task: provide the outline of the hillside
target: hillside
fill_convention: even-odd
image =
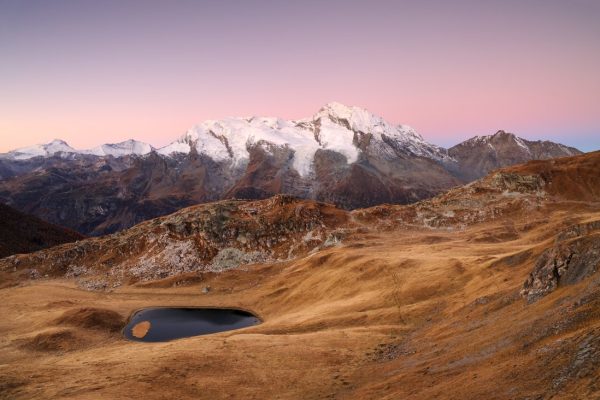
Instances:
[[[61,244],[81,240],[84,236],[68,229],[57,226],[46,222],[38,218],[20,212],[0,202],[0,258],[6,257],[18,253],[29,253]]]
[[[600,276],[600,181],[600,151],[574,157],[532,162],[499,170],[480,180],[425,201],[406,206],[384,205],[350,212],[325,204],[282,196],[260,201],[227,201],[191,207],[115,234],[0,260],[1,280],[13,286],[2,290],[1,354],[0,385],[7,398],[122,397],[152,399],[173,398],[433,399],[481,398],[492,399],[592,399],[600,397]],[[114,327],[137,309],[152,306],[225,306],[253,310],[264,323],[246,329],[161,343],[134,343],[123,340]],[[152,259],[146,270],[139,269],[147,254]]]

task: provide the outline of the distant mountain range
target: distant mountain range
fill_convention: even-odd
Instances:
[[[256,117],[205,121],[169,145],[156,149],[148,144],[132,140],[115,144],[106,144],[90,150],[76,150],[60,139],[47,144],[19,149],[0,155],[0,200],[20,210],[86,234],[98,235],[118,231],[147,219],[170,213],[188,205],[228,198],[261,199],[280,193],[332,203],[347,209],[351,209],[385,203],[409,203],[431,197],[452,187],[474,180],[497,168],[535,159],[543,159],[581,154],[578,149],[547,141],[528,141],[501,130],[493,135],[472,138],[449,149],[445,149],[426,142],[416,131],[406,125],[393,125],[361,108],[329,103],[308,119],[288,121],[276,118]]]
[[[64,141],[56,138],[52,142],[45,144],[30,146],[14,150],[4,154],[0,154],[0,158],[11,160],[26,160],[38,157],[51,157],[55,155],[65,158],[73,157],[79,155],[91,155],[100,157],[107,156],[119,157],[130,155],[145,155],[155,150],[151,145],[131,139],[120,143],[112,144],[104,144],[95,148],[86,150],[77,150],[73,148]]]
[[[471,240],[484,247],[500,241],[514,240],[532,229],[526,218],[535,215],[539,225],[541,216],[565,214],[592,213],[600,197],[600,151],[551,161],[540,161],[503,168],[471,184],[458,187],[430,199],[410,205],[384,205],[351,211],[342,210],[332,205],[281,195],[258,201],[226,200],[187,207],[169,215],[147,221],[113,235],[95,237],[28,255],[0,259],[0,271],[13,274],[17,281],[49,275],[54,278],[77,278],[79,286],[95,290],[183,275],[187,277],[205,273],[221,272],[250,264],[291,260],[354,240],[350,246],[357,245],[356,238],[359,234],[430,229],[432,244],[441,239],[440,233],[449,230],[461,230],[474,225],[481,225]],[[537,299],[556,289],[558,281],[574,283],[594,273],[600,257],[600,221],[589,222],[574,226],[563,232],[547,232],[547,236],[535,236],[546,245],[527,244],[539,254],[545,245],[554,248],[547,258],[541,257],[523,287],[522,296]],[[533,252],[530,248],[515,254],[490,258],[510,263],[523,263],[531,271],[532,263],[524,263]],[[582,241],[566,249],[559,246],[560,241],[573,240]],[[526,273],[511,271],[514,275],[526,279]],[[324,253],[316,253],[313,260],[322,259]],[[546,239],[555,235],[559,239],[550,242]],[[542,222],[560,226],[555,220]],[[575,199],[580,203],[578,207],[571,205]],[[457,277],[447,272],[449,280]],[[566,273],[571,258],[570,270]]]

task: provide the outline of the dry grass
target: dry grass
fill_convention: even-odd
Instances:
[[[330,398],[390,399],[475,398],[497,399],[528,398],[559,398],[572,399],[598,398],[600,315],[600,278],[596,275],[577,285],[561,288],[534,304],[528,304],[517,294],[539,254],[567,222],[597,218],[598,212],[567,213],[558,205],[552,211],[531,215],[527,221],[498,220],[456,232],[420,230],[354,236],[344,246],[330,249],[293,261],[210,275],[200,283],[168,288],[127,286],[111,292],[91,292],[78,289],[70,280],[39,280],[2,290],[0,334],[0,387],[3,398],[128,398],[153,399],[174,398],[307,399]],[[137,343],[124,340],[108,320],[120,322],[135,309],[151,306],[233,306],[255,311],[265,323],[241,330],[162,343]],[[208,285],[212,288],[206,295],[201,289]]]
[[[341,244],[289,261],[256,265],[201,276],[186,274],[154,282],[134,283],[109,291],[86,291],[76,286],[75,280],[53,279],[29,280],[25,274],[2,272],[0,316],[0,397],[9,399],[55,398],[228,399],[600,399],[600,275],[596,273],[573,285],[562,286],[530,305],[518,294],[541,253],[553,244],[558,233],[575,224],[600,220],[598,168],[600,152],[579,157],[520,166],[414,206],[400,207],[383,206],[352,213],[349,219],[370,229],[356,229]],[[263,324],[239,330],[160,343],[141,343],[124,340],[118,331],[132,311],[151,306],[219,306],[246,309],[261,317]],[[543,182],[526,174],[539,173],[549,193],[520,198],[519,190],[505,193],[504,184],[526,190]],[[525,174],[509,182],[511,170]],[[336,220],[347,214],[333,215],[333,211],[326,216]],[[22,258],[32,263],[44,257]],[[424,219],[430,229],[416,223]],[[141,232],[149,223],[133,229]]]

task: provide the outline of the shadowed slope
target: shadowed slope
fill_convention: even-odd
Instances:
[[[60,244],[79,240],[84,238],[84,236],[68,229],[57,226],[46,222],[36,217],[25,214],[14,209],[4,204],[0,203],[0,258],[6,257],[18,253],[29,253]]]

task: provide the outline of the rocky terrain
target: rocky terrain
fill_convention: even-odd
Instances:
[[[74,277],[86,288],[106,288],[139,281],[160,279],[187,273],[217,272],[250,264],[290,260],[341,243],[345,237],[359,233],[429,228],[456,231],[464,230],[473,225],[501,218],[514,218],[539,212],[557,199],[595,201],[600,198],[600,151],[583,156],[531,163],[499,170],[482,179],[449,191],[434,198],[405,206],[384,205],[349,212],[330,204],[304,200],[282,194],[260,201],[228,200],[189,207],[170,215],[141,223],[129,229],[107,236],[79,241],[32,254],[18,255],[0,260],[0,271],[17,273],[17,280],[29,277]],[[557,243],[541,260],[527,285],[538,288],[525,293],[530,297],[553,290],[558,284],[558,278],[569,271],[564,280],[578,279],[595,272],[597,249],[593,246],[598,241],[593,231],[595,222],[584,227],[572,226],[570,232],[583,232],[567,241],[568,233],[561,233]],[[550,274],[556,280],[544,289],[540,289],[540,276]],[[586,261],[580,260],[575,249],[582,246],[587,249]]]
[[[87,150],[75,150],[60,139],[44,145],[33,146],[0,155],[0,200],[22,211],[88,235],[113,233],[146,220],[168,214],[191,205],[224,199],[263,199],[278,194],[288,194],[296,197],[331,203],[348,210],[388,203],[407,204],[431,197],[483,176],[493,169],[534,159],[544,159],[579,154],[578,150],[550,142],[531,142],[503,132],[494,135],[474,138],[447,150],[426,142],[414,129],[404,125],[394,125],[363,109],[330,102],[310,118],[293,121],[265,117],[237,118],[203,122],[169,145],[156,149],[147,144],[131,140]]]
[[[460,398],[513,399],[594,399],[600,397],[600,276],[600,151],[574,157],[532,162],[495,171],[486,177],[433,198],[408,205],[384,205],[349,211],[328,204],[282,196],[256,201],[227,200],[190,207],[113,234],[0,260],[0,278],[3,282],[0,333],[0,398],[159,398],[405,399]],[[264,323],[245,329],[160,343],[129,343],[118,332],[133,311],[150,306],[222,306],[252,310]]]
[[[30,216],[16,210],[0,202],[0,258],[6,257],[18,253],[29,253],[46,248],[69,242],[73,242],[84,238],[84,236],[76,232],[43,221],[36,217]]]
[[[534,301],[547,294],[557,289],[558,285],[567,285],[576,283],[596,273],[600,265],[600,219],[583,224],[575,225],[557,235],[554,245],[546,250],[538,259],[533,270],[525,283],[521,294],[530,301]]]
[[[344,211],[327,204],[298,200],[287,196],[279,195],[269,199],[255,202],[232,200],[193,206],[170,215],[142,223],[119,233],[60,246],[30,255],[17,255],[0,260],[2,271],[14,270],[22,278],[74,277],[81,286],[92,289],[104,289],[137,282],[154,280],[189,273],[196,275],[208,272],[217,272],[250,264],[289,260],[309,252],[337,245],[348,229],[350,216]]]

